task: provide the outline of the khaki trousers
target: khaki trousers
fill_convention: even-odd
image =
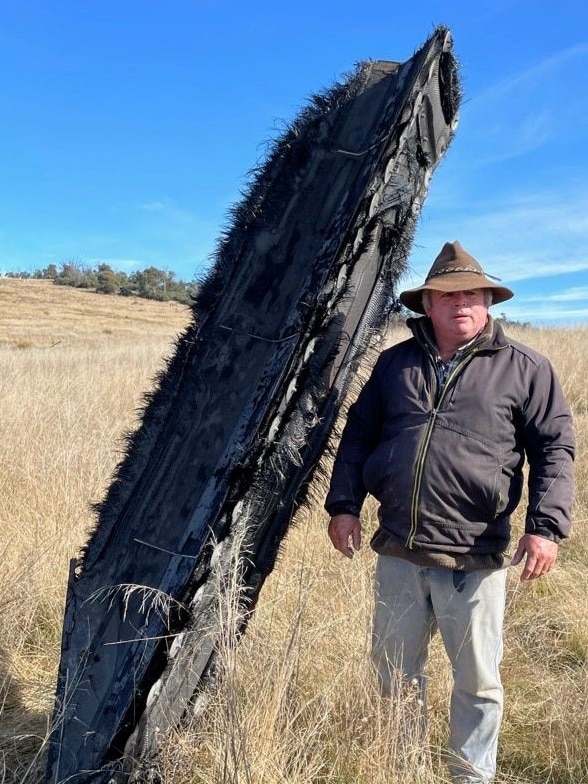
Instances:
[[[449,768],[454,782],[469,784],[490,782],[495,774],[498,737],[503,708],[503,692],[499,670],[503,647],[502,640],[507,570],[455,571],[438,567],[420,567],[400,558],[379,555],[376,576],[372,655],[383,695],[390,696],[400,672],[404,681],[419,689],[423,726],[426,707],[426,680],[425,669],[430,641],[438,629],[452,666],[453,682],[450,711]]]

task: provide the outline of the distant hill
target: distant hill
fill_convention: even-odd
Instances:
[[[11,346],[20,348],[41,347],[46,348],[56,345],[68,345],[90,342],[94,344],[110,340],[134,340],[146,332],[164,337],[181,332],[191,319],[190,307],[174,301],[163,302],[135,297],[98,296],[88,290],[54,285],[50,280],[5,278],[0,278],[0,346]]]

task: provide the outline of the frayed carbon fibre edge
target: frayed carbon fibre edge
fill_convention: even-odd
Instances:
[[[327,438],[333,449],[337,438],[334,427],[342,399],[338,398],[329,413],[324,406],[327,391],[317,387],[305,390],[287,420],[278,448],[265,467],[259,471],[245,496],[233,510],[233,522],[226,540],[226,552],[235,554],[232,548],[237,531],[243,532],[239,547],[239,557],[245,565],[243,569],[240,621],[236,634],[243,633],[257,601],[263,581],[275,564],[283,537],[296,510],[308,503],[313,493],[314,480],[322,469],[318,457],[325,451]],[[357,364],[372,365],[378,354],[377,344],[382,338],[382,327],[393,307],[393,283],[403,269],[414,237],[417,215],[413,211],[394,239],[380,237],[382,256],[388,254],[388,262],[378,283],[380,291],[372,297],[371,312],[365,314],[364,323],[350,356],[342,393],[353,399],[359,390],[356,371]],[[139,757],[145,757],[155,753],[158,743],[158,724],[163,723],[181,694],[174,692],[156,708],[148,712],[133,741],[138,744]],[[201,696],[204,687],[215,681],[218,675],[210,659],[200,672],[194,672],[194,653],[200,646],[182,645],[183,638],[174,652],[176,669],[196,676],[182,679],[183,686],[188,681],[188,691]],[[214,605],[220,598],[200,595],[193,600],[201,606],[194,616],[201,622],[190,624],[185,634],[206,640],[203,630],[211,625],[211,619],[218,610]],[[299,466],[300,473],[292,483],[297,489],[288,493],[288,485],[279,484],[281,513],[273,515],[271,532],[272,542],[266,542],[268,531],[264,530],[269,508],[276,508],[275,495],[272,489],[272,478],[280,475],[283,479],[292,473],[292,465]],[[217,568],[230,568],[231,560],[217,543]],[[367,253],[376,240],[368,235],[361,238],[359,254]],[[191,718],[205,709],[206,701],[191,699]],[[349,296],[350,283],[346,282],[338,295],[342,302]],[[320,410],[323,420],[320,437],[316,438],[317,414]],[[309,436],[314,430],[317,444],[309,443]],[[155,687],[161,700],[162,687],[159,682]],[[182,658],[182,649],[187,655]],[[276,516],[280,524],[276,527]]]
[[[214,674],[215,635],[207,632],[210,623],[218,635],[218,603],[209,590],[214,572],[221,577],[231,568],[235,542],[242,565],[242,613],[234,631],[242,634],[266,576],[272,570],[284,535],[297,508],[308,499],[311,479],[317,468],[344,397],[355,384],[358,363],[369,361],[370,345],[380,334],[393,301],[394,285],[405,266],[419,212],[434,167],[452,138],[458,99],[456,74],[448,98],[441,87],[443,115],[451,120],[441,142],[435,137],[428,149],[424,131],[409,126],[430,119],[413,106],[404,115],[395,117],[399,130],[380,154],[386,163],[400,150],[399,169],[366,159],[373,168],[371,191],[363,196],[351,230],[342,225],[334,267],[307,281],[306,299],[314,306],[301,309],[299,344],[280,374],[280,391],[265,410],[246,455],[230,464],[230,494],[217,510],[197,563],[174,599],[191,607],[188,619],[176,619],[172,649],[149,647],[152,665],[141,673],[141,694],[128,709],[140,719],[134,726],[129,713],[120,723],[117,738],[107,740],[102,764],[118,756],[125,740],[129,766],[156,753],[161,733],[202,704],[202,689]],[[330,100],[336,114],[351,94],[359,95],[376,63],[357,68],[350,85],[340,85],[313,104],[274,147],[265,169],[255,175],[247,203],[233,211],[234,229],[228,231],[217,249],[215,270],[203,284],[192,324],[178,340],[176,351],[147,402],[142,425],[129,441],[128,452],[103,503],[98,507],[100,522],[76,568],[73,590],[107,556],[120,521],[147,466],[164,429],[174,415],[181,384],[226,291],[238,284],[240,271],[236,265],[253,225],[259,232],[281,212],[280,192],[296,186],[297,171],[314,149],[306,146],[305,131],[320,129],[324,107]],[[432,67],[426,79],[436,81],[452,62],[447,30],[441,28],[420,51],[435,44],[444,46],[445,65]],[[401,71],[399,81],[410,79],[426,59]],[[67,711],[66,671],[61,669],[62,692],[57,695]],[[285,355],[282,342],[290,339],[288,333],[276,340],[276,355]],[[373,281],[363,290],[363,269],[372,269]],[[73,608],[64,625],[64,636],[75,626]],[[59,774],[52,756],[49,781],[56,782]],[[105,782],[122,763],[104,769]],[[336,153],[358,156],[364,152],[342,150]],[[311,298],[321,276],[320,296]],[[282,187],[273,192],[272,184],[277,176]],[[146,634],[161,627],[146,623]],[[99,781],[98,771],[86,780]],[[81,772],[74,780],[86,781]],[[61,717],[58,703],[55,722]]]

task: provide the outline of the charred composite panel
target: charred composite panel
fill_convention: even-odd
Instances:
[[[295,511],[304,499],[346,391],[371,340],[382,332],[393,301],[394,287],[406,264],[418,216],[433,171],[451,139],[457,120],[459,86],[449,31],[440,27],[413,57],[405,63],[363,62],[345,82],[315,98],[272,149],[217,248],[214,267],[195,301],[193,323],[179,339],[174,354],[146,406],[142,420],[99,512],[96,528],[80,560],[73,564],[68,588],[54,718],[49,750],[48,781],[54,784],[128,780],[125,771],[156,753],[161,734],[198,708],[198,700],[212,672],[222,623],[218,583],[232,570],[237,552],[242,609],[228,632],[237,636],[243,629]]]

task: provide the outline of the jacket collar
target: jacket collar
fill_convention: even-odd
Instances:
[[[495,321],[489,314],[488,319],[471,348],[475,347],[478,350],[496,350],[506,347],[508,343],[500,324]],[[407,325],[412,332],[415,338],[423,348],[427,349],[436,345],[432,323],[428,317],[412,318],[407,319]]]

